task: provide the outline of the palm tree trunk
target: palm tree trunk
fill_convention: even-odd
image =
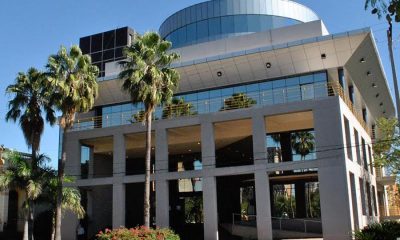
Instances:
[[[58,164],[58,177],[57,196],[56,207],[55,226],[55,240],[61,240],[61,228],[62,208],[62,186],[64,171],[64,167],[66,160],[66,130],[67,129],[63,128],[62,133],[63,134],[62,139],[62,157],[59,159]]]
[[[25,212],[24,217],[24,227],[23,236],[23,240],[29,240],[29,214]]]
[[[152,108],[149,108],[146,115],[147,128],[146,143],[146,152],[145,173],[145,179],[144,200],[144,226],[149,227],[150,227],[150,177],[151,155],[151,135],[152,113]]]
[[[396,70],[394,57],[393,53],[392,34],[392,24],[393,23],[389,22],[389,28],[387,31],[388,44],[388,48],[389,52],[393,79],[396,101],[397,119],[400,119],[400,101],[398,85],[397,76]]]
[[[33,240],[34,238],[34,232],[33,234],[34,228],[34,210],[33,201],[29,201],[29,205],[28,220],[28,234],[29,240]]]

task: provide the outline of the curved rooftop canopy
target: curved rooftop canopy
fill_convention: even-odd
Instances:
[[[173,48],[177,48],[194,44],[211,41],[224,38],[269,30],[301,23],[319,20],[319,17],[309,8],[296,2],[288,0],[213,0],[194,5],[181,10],[172,15],[164,21],[159,30],[162,37],[173,43]]]

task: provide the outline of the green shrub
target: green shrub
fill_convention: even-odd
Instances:
[[[130,229],[126,228],[122,228],[111,230],[107,228],[104,232],[100,231],[96,236],[98,240],[180,240],[179,236],[169,229],[153,229],[141,226],[143,227],[130,228]]]
[[[400,238],[400,223],[395,221],[385,221],[381,223],[373,223],[367,226],[363,229],[358,231],[356,231],[354,235],[356,240],[396,240],[399,236]]]

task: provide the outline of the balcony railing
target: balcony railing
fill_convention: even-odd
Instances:
[[[248,108],[254,106],[263,106],[302,101],[307,100],[318,99],[330,96],[340,96],[350,109],[363,127],[370,134],[370,130],[360,114],[355,108],[349,98],[345,95],[343,90],[338,82],[319,82],[311,84],[301,85],[279,89],[273,89],[251,93],[235,95],[223,98],[217,98],[209,100],[201,100],[190,102],[183,102],[178,104],[161,107],[157,108],[153,117],[154,120],[175,118],[185,116],[195,115],[214,112],[235,110],[236,109]],[[98,128],[102,128],[130,124],[144,121],[144,111],[133,112],[129,111],[123,112],[104,114],[101,116],[79,119],[76,120],[72,131],[78,131]]]

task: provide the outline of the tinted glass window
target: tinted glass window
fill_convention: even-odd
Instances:
[[[197,23],[197,37],[198,41],[202,42],[203,41],[208,40],[208,34],[209,36],[208,29],[208,20],[206,20]]]
[[[237,15],[239,16],[234,16],[234,29],[236,33],[245,32],[247,32],[247,19],[246,15]]]
[[[104,33],[103,42],[103,48],[106,49],[110,49],[114,48],[115,35],[115,31],[113,30],[114,31],[109,31]]]
[[[80,44],[79,44],[83,54],[87,54],[90,53],[90,35],[89,37],[85,37],[80,39]]]
[[[187,41],[188,43],[192,43],[196,41],[196,35],[197,37],[196,28],[196,24],[191,24],[187,26]]]
[[[115,49],[115,57],[116,59],[119,58],[123,57],[123,51],[124,47],[119,48]]]
[[[113,50],[108,50],[103,52],[103,60],[109,60],[114,58],[114,50],[112,49]]]
[[[128,35],[127,28],[120,28],[122,29],[117,29],[116,32],[116,46],[126,46],[127,44]]]
[[[226,34],[233,33],[234,31],[234,26],[233,17],[227,16],[221,18],[221,32],[222,34]]]
[[[97,53],[91,54],[92,62],[98,62],[102,60],[102,53],[101,52]]]
[[[221,23],[220,18],[212,18],[214,19],[209,19],[209,30],[210,40],[214,40],[218,38],[216,36],[221,34]]]
[[[91,37],[91,52],[95,52],[103,50],[102,49],[102,34],[96,34]]]

